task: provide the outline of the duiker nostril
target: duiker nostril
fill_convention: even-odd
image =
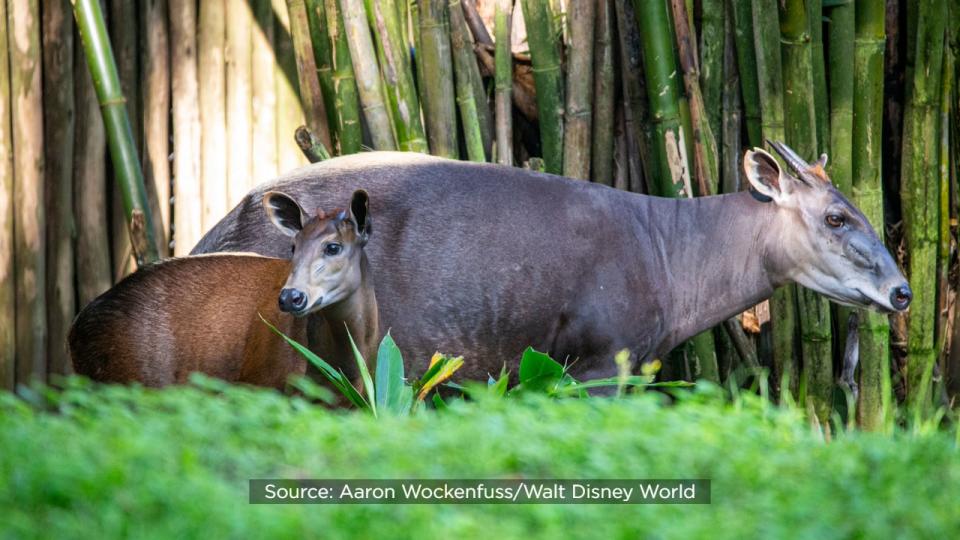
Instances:
[[[300,310],[305,306],[307,299],[305,294],[301,291],[297,289],[284,288],[280,292],[279,298],[278,300],[281,311],[287,312]]]
[[[908,285],[904,284],[894,288],[891,293],[890,300],[893,307],[898,310],[903,310],[908,307],[912,299],[912,292]]]

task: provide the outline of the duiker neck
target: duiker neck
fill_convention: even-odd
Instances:
[[[340,358],[353,358],[347,333],[352,337],[358,348],[368,362],[374,362],[379,339],[379,320],[377,304],[371,272],[366,254],[362,252],[360,261],[361,271],[361,286],[355,291],[338,303],[328,306],[322,312],[338,349],[337,353]]]
[[[772,296],[775,288],[788,282],[788,269],[782,267],[789,257],[784,256],[785,247],[779,242],[781,225],[775,203],[758,201],[749,191],[733,194],[680,200],[648,199],[650,206],[640,218],[638,234],[648,235],[650,244],[646,256],[653,258],[652,275],[661,276],[660,291],[653,295],[664,300],[660,307],[666,319],[663,326],[667,333],[658,352],[662,355],[684,340],[719,323]]]

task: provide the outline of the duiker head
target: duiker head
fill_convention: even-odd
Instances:
[[[280,310],[299,316],[303,316],[336,303],[348,297],[362,286],[362,267],[363,247],[369,239],[371,227],[367,192],[359,190],[354,193],[348,210],[337,210],[327,213],[320,211],[313,215],[306,213],[294,199],[280,192],[269,192],[264,195],[263,205],[272,223],[293,240],[291,272],[279,296]]]
[[[782,225],[775,241],[782,246],[777,251],[782,260],[775,262],[793,281],[827,296],[840,304],[858,307],[869,307],[887,312],[906,310],[912,298],[912,293],[903,275],[865,216],[832,185],[824,169],[827,159],[825,153],[815,164],[810,165],[784,144],[769,142],[796,174],[785,172],[768,152],[757,148],[746,153],[744,161],[745,173],[754,190],[770,198],[777,207],[777,221]]]

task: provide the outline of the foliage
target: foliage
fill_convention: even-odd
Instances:
[[[711,384],[677,394],[674,406],[653,391],[620,399],[552,400],[530,393],[515,400],[481,399],[473,403],[452,402],[445,410],[412,416],[350,414],[333,411],[271,391],[232,386],[197,376],[192,386],[155,390],[138,387],[97,386],[78,378],[66,380],[66,390],[38,389],[29,404],[6,393],[0,396],[0,538],[157,538],[299,536],[347,538],[388,535],[392,538],[472,537],[533,538],[746,538],[947,538],[960,528],[955,502],[960,498],[960,456],[954,436],[941,432],[886,435],[850,432],[827,444],[809,428],[798,410],[779,408],[748,394],[728,402]],[[274,477],[350,478],[711,478],[712,504],[703,506],[663,505],[386,505],[256,506],[247,504],[247,480]]]

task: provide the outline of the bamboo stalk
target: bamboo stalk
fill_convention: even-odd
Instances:
[[[503,165],[512,166],[513,162],[512,89],[513,90],[511,33],[513,12],[513,0],[496,0],[494,22],[494,32],[496,37],[495,48],[495,106],[497,162]],[[612,122],[610,127],[612,133]]]
[[[47,371],[51,374],[64,374],[70,371],[69,357],[67,353],[66,340],[75,312],[73,239],[74,231],[72,171],[74,155],[73,27],[71,9],[67,0],[57,0],[44,4],[42,27],[43,57],[43,80],[45,91],[43,95],[44,151],[44,165],[46,176],[46,203],[47,225],[46,257],[48,268],[46,285],[48,341],[47,345],[48,357]]]
[[[951,236],[950,161],[950,114],[955,72],[954,57],[948,40],[944,50],[942,76],[942,88],[940,102],[940,127],[939,172],[938,178],[940,207],[939,212],[939,230],[937,272],[937,323],[935,331],[935,339],[936,363],[944,368],[941,372],[947,371],[946,358],[947,353],[950,299],[950,283],[949,279],[950,265]],[[948,28],[948,33],[957,30]],[[953,12],[955,6],[948,8]]]
[[[596,70],[594,81],[594,104],[592,134],[591,167],[591,179],[595,182],[611,186],[613,185],[613,157],[614,153],[613,134],[614,128],[615,92],[614,49],[613,44],[614,34],[614,8],[611,0],[598,0],[596,13],[594,51],[594,63]]]
[[[74,187],[74,198],[77,222],[76,231],[76,272],[78,307],[83,307],[110,287],[112,283],[109,232],[106,166],[106,137],[102,118],[83,48],[75,46],[75,89],[76,111]],[[6,57],[0,50],[0,58]]]
[[[425,79],[421,87],[421,92],[430,150],[433,155],[455,159],[459,157],[454,78],[449,26],[447,20],[447,0],[420,0],[419,5],[419,32],[421,44],[419,50],[419,71]]]
[[[451,46],[453,54],[456,94],[456,99],[458,104],[468,159],[472,161],[482,162],[486,160],[482,133],[480,128],[479,109],[481,105],[476,102],[473,86],[473,70],[477,69],[472,45],[472,41],[458,0],[448,2],[448,18],[450,23],[451,39]]]
[[[293,137],[296,129],[305,123],[305,116],[299,94],[299,85],[296,67],[296,61],[289,29],[288,11],[284,0],[271,0],[274,12],[274,48],[277,60],[275,72],[277,103],[276,130],[276,148],[279,172],[284,172],[308,163],[296,144]]]
[[[818,152],[833,154],[829,147],[830,139],[829,109],[827,96],[828,88],[825,70],[825,59],[822,32],[822,0],[805,0],[807,11],[814,87],[813,85],[814,111],[816,124],[817,148]]]
[[[226,17],[226,119],[227,123],[226,166],[227,170],[228,208],[241,201],[254,182],[250,175],[253,166],[252,151],[252,102],[251,75],[252,59],[251,36],[253,20],[248,2],[228,1]],[[284,136],[292,137],[292,131],[286,134],[278,133],[278,139],[283,140]]]
[[[144,46],[141,50],[144,79],[142,87],[143,121],[142,153],[144,164],[144,176],[151,213],[154,217],[154,232],[161,258],[169,254],[170,210],[171,186],[169,154],[170,150],[169,120],[171,97],[168,21],[168,8],[166,0],[144,0],[143,5]]]
[[[885,35],[885,11],[884,0],[861,0],[855,7],[854,76],[852,160],[852,200],[868,219],[882,239],[885,231],[882,171],[882,121],[884,93],[883,78]],[[857,421],[862,430],[880,430],[890,409],[891,387],[890,374],[889,321],[887,316],[872,311],[860,310],[860,347],[859,393],[857,411]]]
[[[396,145],[381,86],[377,58],[367,21],[363,0],[340,0],[346,35],[355,73],[361,105],[371,135],[374,148],[378,150],[396,150]]]
[[[761,137],[770,140],[784,140],[783,77],[780,49],[780,36],[776,0],[753,0],[751,8],[757,71],[758,92],[761,114]],[[796,286],[790,285],[776,290],[770,302],[773,344],[774,384],[779,386],[785,378],[789,381],[789,387],[779,389],[796,395],[799,381],[799,367],[796,361]],[[749,96],[744,94],[745,107],[749,102]]]
[[[722,104],[722,132],[721,130],[723,165],[721,177],[723,193],[733,193],[741,190],[742,151],[741,130],[742,111],[741,106],[741,85],[735,48],[737,39],[732,18],[729,16],[724,18],[725,34],[725,41],[723,61]]]
[[[335,96],[335,110],[337,114],[337,122],[338,150],[340,155],[356,153],[361,150],[363,139],[358,92],[353,66],[342,17],[337,0],[324,0],[327,29],[330,37],[331,57],[333,71],[332,80]]]
[[[563,169],[563,160],[564,128],[563,124],[564,104],[563,82],[560,59],[559,44],[555,30],[554,15],[548,0],[521,0],[523,16],[526,26],[536,88],[536,97],[543,158],[548,173],[561,174]]]
[[[251,4],[255,23],[252,33],[251,68],[251,102],[252,124],[251,139],[252,149],[257,153],[251,168],[252,183],[257,183],[272,179],[279,173],[276,142],[277,138],[277,86],[275,66],[274,14],[271,0],[252,0]],[[220,181],[216,185],[216,192],[227,186]],[[223,67],[216,77],[221,78],[218,84],[222,85]],[[221,92],[219,105],[222,111],[224,98]],[[225,153],[220,149],[220,155]]]
[[[227,0],[204,0],[200,5],[198,35],[198,69],[203,75],[203,84],[199,85],[199,95],[201,130],[201,174],[200,179],[203,205],[201,222],[202,230],[210,230],[228,211],[228,191],[227,158],[230,152],[223,149],[224,141],[227,141],[226,121],[226,63],[225,59]],[[264,152],[275,157],[275,143],[271,142]],[[273,82],[274,76],[261,73],[265,78]],[[271,3],[267,0],[263,0],[266,5]]]
[[[473,37],[475,42],[484,45],[493,45],[494,41],[491,37],[477,8],[477,4],[476,0],[462,0],[462,6],[467,24]],[[512,1],[509,6],[509,11],[513,10]]]
[[[681,122],[679,89],[675,75],[677,71],[677,61],[674,51],[674,39],[667,4],[663,2],[644,2],[633,0],[641,32],[646,82],[651,115],[654,123],[654,143],[659,169],[655,175],[654,193],[661,196],[678,197],[690,196],[693,192],[687,155],[686,138]]]
[[[305,5],[308,22],[309,32],[317,74],[323,99],[326,116],[326,120],[331,139],[331,144],[330,148],[336,151],[339,136],[337,129],[339,124],[336,106],[336,98],[333,83],[333,72],[329,28],[327,24],[326,8],[323,0],[306,0]]]
[[[306,126],[301,126],[296,130],[294,138],[297,144],[310,163],[315,163],[330,159],[331,155],[327,149],[315,134]]]
[[[911,304],[908,324],[907,365],[907,395],[912,413],[919,415],[927,412],[931,403],[931,382],[936,356],[935,346],[936,306],[936,276],[939,218],[939,116],[946,4],[945,0],[932,0],[918,5],[913,75],[904,118],[903,157],[901,177],[901,193],[906,241],[910,254],[909,277],[914,296]]]
[[[809,38],[810,31],[805,0],[787,0],[781,4],[780,21],[783,65],[785,129],[785,141],[794,148],[800,156],[812,161],[818,151],[813,59]],[[803,367],[800,379],[806,390],[806,407],[812,408],[821,424],[827,425],[830,419],[833,391],[832,346],[830,311],[828,301],[817,293],[802,287],[798,289],[798,301]]]
[[[726,11],[725,0],[703,0],[701,9],[699,75],[699,80],[706,116],[712,133],[716,136],[721,133],[721,129],[723,82],[723,62],[725,42],[725,29]],[[722,162],[718,154],[717,162]]]
[[[202,236],[201,218],[203,205],[201,189],[197,181],[200,176],[200,132],[198,103],[199,93],[198,86],[196,33],[197,19],[196,4],[190,0],[169,0],[169,10],[171,42],[171,61],[174,174],[174,256],[187,255]],[[249,176],[249,168],[243,173]]]
[[[828,141],[819,141],[821,148],[828,144],[831,158],[831,170],[830,174],[833,184],[848,197],[852,197],[853,120],[855,10],[853,2],[836,5],[830,9],[829,39],[830,44],[828,68],[830,77],[829,92],[829,119]],[[851,308],[836,306],[837,322],[847,321],[851,315]],[[846,324],[837,324],[837,343],[846,343]],[[818,128],[822,124],[818,118]]]
[[[703,195],[718,193],[719,182],[718,155],[716,140],[712,131],[699,84],[700,75],[697,60],[698,56],[695,46],[695,36],[687,23],[688,17],[684,0],[671,0],[680,65],[683,72],[684,85],[689,102],[693,139],[694,172],[698,183],[698,194]]]
[[[327,148],[331,147],[331,140],[323,94],[320,86],[315,59],[310,37],[309,23],[306,6],[304,0],[286,0],[287,4],[291,34],[295,54],[301,99],[308,126],[320,139]]]
[[[620,70],[622,82],[624,129],[627,146],[625,164],[629,177],[626,189],[640,193],[656,193],[655,183],[656,171],[660,170],[657,154],[654,149],[653,122],[650,117],[644,75],[645,71],[641,51],[640,32],[632,0],[615,0],[617,29],[622,67]]]
[[[467,64],[470,78],[470,84],[472,89],[477,110],[477,118],[485,156],[491,156],[493,151],[493,121],[489,105],[488,95],[482,79],[476,51],[482,48],[486,51],[486,47],[477,47],[474,36],[464,18],[463,23],[465,43],[468,50],[473,52],[471,59]],[[461,16],[465,12],[461,3]],[[459,4],[460,0],[455,0]]]
[[[747,135],[747,141],[750,146],[757,147],[762,146],[763,142],[761,124],[761,106],[758,76],[758,64],[755,46],[755,37],[751,2],[740,0],[728,0],[731,15],[735,34],[738,72],[740,80],[743,105],[743,113]]]
[[[568,177],[587,180],[590,176],[590,161],[592,120],[594,43],[595,2],[575,2],[570,5],[566,14],[569,27],[569,41],[567,57],[566,101],[563,158],[563,174]]]
[[[17,292],[16,285],[17,268],[15,261],[15,175],[13,159],[13,132],[11,102],[11,77],[9,59],[6,2],[0,2],[0,389],[11,391],[16,387],[16,356],[17,344],[16,321],[17,316],[16,307]]]
[[[120,88],[126,100],[126,106],[136,149],[142,148],[140,118],[141,109],[139,105],[140,85],[137,49],[139,40],[136,3],[120,0],[108,0],[107,5],[108,12],[104,14],[107,25],[120,82]],[[125,233],[127,226],[120,188],[116,182],[109,182],[111,212],[110,221],[113,265],[115,282],[136,270],[137,264],[130,241],[129,235]],[[146,203],[150,204],[150,195],[148,194]]]
[[[45,290],[46,276],[45,244],[46,216],[44,205],[43,127],[41,81],[40,11],[36,0],[10,0],[8,4],[8,24],[13,31],[9,40],[14,162],[15,275],[16,291],[16,379],[18,384],[27,382],[34,376],[44,381],[46,375],[47,349],[47,315]]]
[[[400,30],[396,0],[378,0],[372,3],[375,33],[374,38],[382,55],[381,74],[391,110],[399,151],[429,152],[420,116],[420,107],[409,59],[405,46],[406,41]]]

